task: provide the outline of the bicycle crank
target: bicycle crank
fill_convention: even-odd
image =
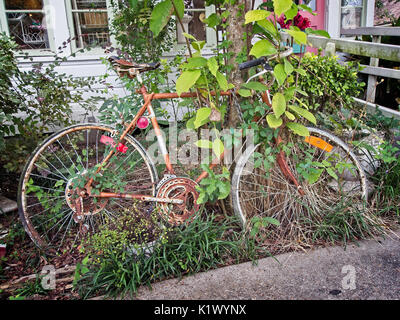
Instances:
[[[181,177],[173,177],[165,181],[158,187],[157,198],[164,198],[180,200],[179,203],[158,203],[157,205],[160,209],[160,215],[172,225],[179,225],[187,221],[192,221],[200,206],[196,203],[200,193],[196,189],[197,183],[189,178]]]

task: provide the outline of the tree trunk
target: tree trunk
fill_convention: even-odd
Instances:
[[[236,0],[236,3],[226,5],[226,9],[231,13],[228,18],[227,33],[227,39],[231,42],[227,51],[233,54],[228,61],[228,65],[234,66],[228,77],[229,82],[233,84],[238,91],[241,83],[243,83],[242,74],[238,67],[238,63],[236,61],[237,56],[242,52],[243,48],[249,44],[247,39],[243,39],[244,34],[248,32],[248,27],[244,26],[245,18],[245,11],[251,10],[252,4],[252,0]],[[227,127],[235,127],[239,122],[239,117],[237,109],[232,106],[229,111],[227,121]]]

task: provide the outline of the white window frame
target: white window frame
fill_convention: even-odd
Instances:
[[[74,24],[74,16],[73,18],[74,13],[87,12],[103,12],[107,13],[108,27],[110,31],[112,19],[113,21],[113,11],[111,3],[111,0],[106,0],[107,9],[90,9],[74,10],[72,9],[71,0],[64,0],[67,17],[68,27],[71,39],[76,36]],[[71,41],[71,53],[77,53],[77,55],[104,55],[104,50],[100,47],[93,48],[87,52],[77,52],[83,48],[76,48],[75,41]],[[110,41],[113,46],[115,43],[115,38],[110,34]]]
[[[341,17],[342,13],[342,10],[348,8],[361,8],[361,23],[360,27],[364,27],[366,24],[367,8],[367,4],[368,0],[362,0],[362,6],[342,6],[342,1],[340,0],[340,9],[339,14],[340,24],[340,28],[343,29]]]
[[[206,28],[206,42],[205,46],[202,50],[211,50],[216,48],[217,44],[217,39],[215,30],[211,28],[207,27]],[[208,18],[212,13],[216,13],[215,7],[216,6],[213,5],[209,6],[205,6],[205,8],[185,8],[184,13],[195,12],[203,12],[205,13],[205,17]],[[183,50],[181,49],[186,48],[186,44],[182,44],[178,43],[177,42],[175,50],[178,51]],[[176,21],[177,26],[175,27],[178,27],[178,21]],[[184,31],[188,32],[188,29]]]
[[[5,32],[10,37],[9,25],[8,24],[7,13],[14,12],[18,12],[25,13],[31,12],[35,13],[35,12],[43,14],[46,20],[47,30],[46,28],[49,44],[49,48],[43,49],[21,49],[17,51],[19,52],[27,53],[31,56],[53,56],[56,49],[56,45],[54,39],[54,31],[52,25],[52,19],[46,11],[46,7],[50,6],[50,0],[43,0],[43,8],[40,10],[6,10],[5,5],[5,0],[0,0],[0,31]]]

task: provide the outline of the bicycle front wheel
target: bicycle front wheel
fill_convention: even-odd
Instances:
[[[26,231],[35,244],[43,249],[64,250],[72,250],[77,247],[84,226],[84,233],[97,231],[99,226],[116,217],[123,210],[129,210],[132,206],[132,200],[109,198],[86,197],[78,204],[74,192],[80,184],[83,185],[95,172],[97,167],[108,154],[113,146],[114,129],[105,125],[92,124],[75,125],[64,129],[47,138],[34,152],[26,164],[21,176],[18,196],[19,214]],[[136,193],[154,196],[156,191],[157,175],[156,168],[142,146],[132,137],[128,135],[124,143],[127,148],[124,152],[116,152],[101,172],[94,181],[93,188],[105,192]],[[76,224],[74,216],[78,209],[83,220]]]
[[[301,137],[292,135],[288,142],[291,151],[285,156],[289,168],[304,191],[304,195],[300,194],[298,189],[282,172],[277,162],[269,163],[258,160],[265,153],[261,144],[246,150],[238,160],[232,179],[232,196],[234,211],[245,227],[253,217],[271,217],[277,219],[280,223],[279,233],[288,235],[294,227],[302,222],[321,221],[321,217],[342,207],[351,206],[361,207],[368,197],[367,179],[363,169],[355,155],[343,141],[329,133],[315,128],[308,128],[311,136],[305,139]]]

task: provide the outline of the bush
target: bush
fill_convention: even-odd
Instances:
[[[302,59],[302,64],[307,73],[298,77],[300,89],[309,95],[303,98],[306,104],[313,110],[331,113],[335,113],[342,107],[349,109],[353,108],[353,101],[352,97],[357,97],[362,91],[365,83],[358,80],[357,74],[360,69],[359,63],[350,62],[345,65],[339,64],[337,56],[329,56],[313,55],[307,52]]]
[[[93,108],[96,99],[83,99],[84,91],[76,89],[88,88],[95,83],[94,77],[86,78],[76,78],[59,73],[54,69],[67,59],[54,56],[54,62],[46,65],[35,63],[30,71],[21,71],[18,67],[15,54],[17,47],[16,43],[4,33],[0,33],[0,149],[1,153],[0,160],[5,163],[5,168],[9,171],[19,171],[28,156],[47,132],[53,131],[58,127],[72,124],[72,104],[78,104],[88,112]],[[18,134],[24,139],[6,139],[7,136],[13,136]],[[25,54],[25,59],[29,58]]]
[[[191,224],[182,226],[169,230],[160,245],[156,246],[151,254],[143,251],[137,255],[127,254],[125,250],[121,251],[121,246],[106,256],[101,253],[101,247],[85,247],[88,253],[84,274],[76,284],[82,297],[86,298],[92,295],[105,293],[109,295],[126,294],[134,294],[140,285],[150,285],[155,281],[173,277],[180,277],[185,274],[191,274],[219,267],[232,260],[238,262],[250,258],[256,259],[257,249],[250,240],[244,240],[243,235],[239,230],[236,218],[226,217],[223,222],[218,222],[215,215],[211,214],[204,220],[199,215]],[[121,252],[125,252],[124,259],[121,259]]]

